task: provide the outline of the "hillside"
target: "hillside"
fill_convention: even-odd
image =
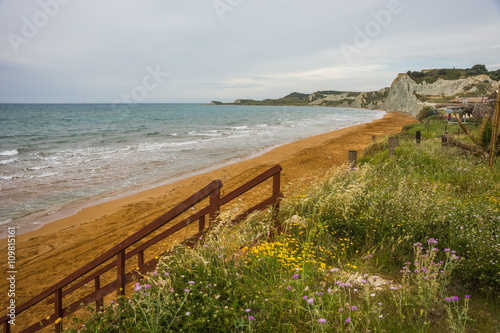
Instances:
[[[469,69],[435,69],[400,73],[392,83],[390,87],[386,87],[377,91],[363,92],[338,91],[328,90],[319,91],[309,94],[294,92],[281,98],[260,100],[246,99],[239,99],[227,104],[236,105],[269,105],[324,106],[381,109],[389,111],[398,111],[416,116],[425,105],[435,106],[438,104],[449,103],[452,99],[464,97],[474,97],[487,96],[500,86],[500,70],[488,71],[484,65],[476,65]],[[210,104],[226,104],[214,101]]]

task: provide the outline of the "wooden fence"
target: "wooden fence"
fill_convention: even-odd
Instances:
[[[95,302],[96,312],[102,307],[105,296],[115,291],[117,296],[125,295],[125,287],[146,273],[154,270],[158,262],[157,256],[156,258],[144,263],[144,251],[165,238],[186,227],[193,221],[198,221],[199,225],[198,232],[182,243],[193,245],[208,231],[220,212],[221,206],[228,203],[268,179],[272,177],[272,192],[271,196],[232,219],[231,223],[236,224],[252,212],[264,209],[269,206],[275,206],[274,215],[275,224],[279,205],[279,200],[282,196],[280,189],[280,177],[281,167],[276,165],[228,194],[221,198],[220,190],[223,185],[220,180],[215,180],[140,230],[130,236],[84,266],[15,309],[16,316],[46,299],[47,304],[54,304],[54,313],[43,318],[38,322],[20,331],[23,332],[36,332],[54,323],[55,332],[61,332],[63,319],[89,303]],[[209,197],[209,205],[164,231],[147,240],[145,238],[192,207]],[[63,306],[63,300],[65,296],[92,281],[94,282],[94,290],[82,298],[67,306]],[[101,279],[102,275],[116,268],[116,280],[101,287]],[[125,267],[126,260],[136,256],[138,268],[127,273]],[[9,323],[10,317],[6,315],[0,318],[4,333],[10,333],[11,327]],[[141,244],[132,248],[140,240],[146,240]],[[207,214],[209,226],[206,226],[206,218]],[[16,320],[16,328],[21,323]],[[97,267],[97,271],[91,272]]]

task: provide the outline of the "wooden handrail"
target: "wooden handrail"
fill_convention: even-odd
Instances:
[[[125,286],[130,283],[136,278],[154,269],[158,261],[156,258],[144,263],[144,250],[176,232],[186,227],[192,222],[199,221],[199,232],[190,239],[183,242],[194,245],[205,232],[205,217],[209,215],[209,221],[214,221],[218,215],[221,206],[231,201],[273,176],[273,187],[271,196],[234,218],[231,223],[237,223],[253,211],[259,210],[274,204],[279,210],[280,188],[280,177],[281,167],[276,165],[223,197],[220,197],[220,189],[223,185],[220,180],[215,180],[146,226],[113,247],[101,255],[28,301],[16,308],[15,315],[19,314],[50,296],[54,295],[46,304],[54,304],[54,313],[41,321],[26,328],[20,332],[35,332],[50,324],[55,323],[55,332],[59,332],[62,328],[62,318],[80,309],[86,304],[95,302],[97,311],[103,304],[103,298],[115,290],[118,296],[125,295]],[[189,209],[207,197],[211,197],[208,206],[131,250],[127,252],[128,248],[152,233]],[[95,285],[94,291],[81,299],[68,306],[63,307],[63,297],[93,280]],[[125,272],[125,261],[136,255],[138,256],[139,273],[134,270],[128,273]],[[100,277],[115,267],[117,268],[115,280],[101,287]],[[10,333],[9,317],[5,315],[0,320],[4,333]],[[116,259],[86,277],[83,276],[115,257]],[[63,288],[83,277],[85,277],[64,290]]]

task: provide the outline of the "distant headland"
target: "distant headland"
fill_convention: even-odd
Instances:
[[[453,100],[473,97],[486,98],[500,86],[500,69],[495,71],[488,71],[485,65],[476,65],[467,69],[445,68],[400,73],[392,83],[390,87],[386,87],[376,91],[361,92],[326,90],[309,93],[294,92],[281,98],[260,100],[246,99],[238,99],[231,103],[223,103],[219,101],[211,101],[211,105],[264,105],[287,106],[324,106],[381,109],[389,111],[399,111],[416,116],[425,105],[434,107],[441,104],[451,103]]]

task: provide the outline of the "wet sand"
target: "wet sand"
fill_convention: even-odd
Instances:
[[[285,196],[303,186],[309,180],[322,175],[330,168],[347,163],[348,150],[358,150],[358,158],[365,147],[372,142],[372,134],[379,138],[399,132],[405,124],[416,122],[414,118],[400,113],[388,112],[384,117],[370,123],[358,125],[316,136],[278,147],[260,156],[228,165],[202,174],[189,177],[170,184],[151,189],[116,200],[85,208],[74,215],[45,225],[37,230],[16,236],[16,304],[20,305],[68,275],[159,216],[215,179],[221,179],[224,185],[222,194],[227,193],[276,164],[282,165],[282,190]],[[6,239],[1,239],[0,244],[0,268],[3,273],[7,271],[7,258]],[[4,277],[0,282],[0,290],[8,290],[7,281]],[[0,305],[4,310],[7,305],[8,298],[2,295]],[[261,196],[261,191],[257,191],[252,195]]]

